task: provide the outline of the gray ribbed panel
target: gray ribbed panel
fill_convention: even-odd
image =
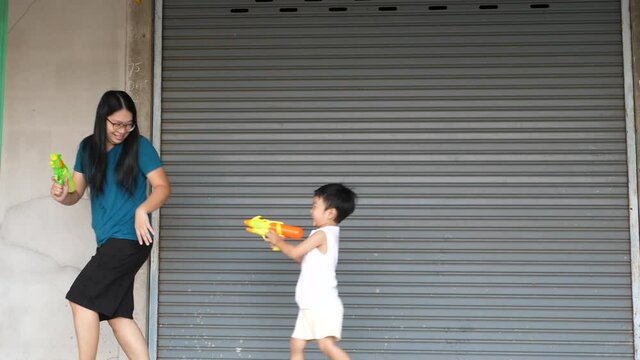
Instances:
[[[307,227],[312,190],[325,182],[340,181],[352,185],[361,196],[356,214],[345,222],[338,276],[346,313],[342,345],[356,359],[503,360],[616,360],[633,358],[620,13],[619,1],[497,1],[498,9],[479,9],[488,2],[446,0],[446,10],[429,9],[430,1],[229,1],[164,0],[162,155],[175,193],[162,212],[158,346],[159,359],[285,359],[297,309],[292,299],[298,267],[243,230],[241,220],[258,214]],[[314,349],[307,359],[323,359]]]

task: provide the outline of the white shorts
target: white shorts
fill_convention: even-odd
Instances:
[[[306,309],[299,309],[298,315],[293,333],[291,337],[293,338],[307,340],[316,340],[328,337],[333,337],[337,340],[341,340],[341,336],[343,317],[343,306],[341,302],[336,304],[320,308]]]

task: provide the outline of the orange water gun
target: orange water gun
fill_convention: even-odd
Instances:
[[[301,239],[303,235],[303,229],[296,226],[287,225],[281,222],[264,219],[259,215],[249,219],[243,220],[246,227],[246,231],[260,236],[264,239],[266,239],[266,235],[271,228],[280,236],[292,239]],[[280,251],[278,247],[273,247],[272,251]]]

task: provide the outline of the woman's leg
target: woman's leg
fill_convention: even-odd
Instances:
[[[79,359],[82,360],[95,360],[97,355],[97,351],[99,336],[99,317],[98,313],[70,301],[74,324],[78,347]]]
[[[329,359],[334,360],[351,360],[347,353],[343,350],[337,345],[334,337],[326,337],[318,340],[318,345],[320,349]]]
[[[122,317],[118,317],[108,320],[108,321],[118,342],[124,351],[129,360],[149,360],[149,355],[146,341],[142,333],[134,320]]]
[[[290,359],[293,360],[304,360],[304,351],[306,344],[307,341],[303,339],[291,338],[290,343]]]

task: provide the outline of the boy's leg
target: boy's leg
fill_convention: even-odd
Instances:
[[[108,320],[108,321],[118,342],[124,351],[129,360],[149,360],[149,355],[146,341],[142,333],[134,320],[122,317],[119,317]]]
[[[99,336],[99,317],[98,313],[70,301],[75,331],[77,340],[79,357],[80,360],[95,360],[97,355],[97,351]]]
[[[334,337],[327,337],[318,340],[318,345],[320,349],[329,359],[334,360],[351,360],[347,353],[343,350],[337,345]]]
[[[293,360],[304,360],[304,351],[307,341],[303,339],[299,339],[295,338],[292,337],[290,341],[290,359]]]

